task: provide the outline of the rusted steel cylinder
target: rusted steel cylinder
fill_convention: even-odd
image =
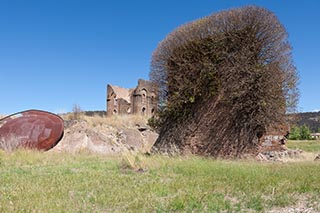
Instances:
[[[11,146],[11,148],[25,148],[36,149],[46,151],[52,148],[62,139],[64,130],[64,123],[63,119],[59,116],[55,114],[49,112],[38,110],[29,110],[17,113],[16,113],[1,119],[0,122],[0,141],[7,146]]]

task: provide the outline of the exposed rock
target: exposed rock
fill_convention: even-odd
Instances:
[[[256,155],[256,160],[261,161],[268,161],[268,160],[267,156],[261,153],[258,153],[257,157]]]
[[[124,151],[131,150],[139,151],[145,153],[149,152],[152,146],[156,140],[158,136],[158,134],[154,132],[147,126],[143,126],[143,132],[139,124],[138,126],[115,127],[106,124],[100,125],[93,127],[89,125],[86,121],[74,121],[65,121],[65,129],[64,136],[57,146],[52,149],[52,151],[67,152],[75,153],[84,151],[96,153],[107,154],[115,154],[120,153]]]
[[[138,124],[136,125],[138,130],[141,132],[143,132],[147,130],[149,128],[146,126],[141,126]]]

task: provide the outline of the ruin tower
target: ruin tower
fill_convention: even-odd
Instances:
[[[129,114],[131,113],[131,109],[130,96],[132,92],[132,90],[108,84],[107,87],[107,116],[109,116],[119,114]]]
[[[117,114],[133,114],[142,115],[150,117],[156,112],[158,104],[158,99],[157,92],[156,88],[153,83],[139,78],[137,87],[132,89],[128,89],[117,86],[107,85],[107,116],[111,116]]]
[[[158,103],[157,98],[155,85],[149,81],[144,80],[139,78],[138,85],[134,90],[131,97],[132,107],[132,112],[135,114],[146,115],[144,116],[150,117],[156,112]]]

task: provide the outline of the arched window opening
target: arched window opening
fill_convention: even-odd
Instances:
[[[144,106],[142,109],[142,115],[145,115],[146,113],[146,108]]]
[[[141,91],[142,103],[146,103],[147,95],[147,90],[146,89],[142,89]]]

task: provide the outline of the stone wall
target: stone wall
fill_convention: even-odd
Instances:
[[[150,117],[154,114],[157,108],[157,102],[156,89],[150,81],[146,81],[141,79],[138,81],[138,85],[136,88],[133,92],[132,97],[132,111],[134,114],[138,114],[143,115]]]
[[[259,151],[261,152],[270,151],[282,151],[287,149],[285,145],[286,143],[289,132],[289,126],[285,125],[280,125],[277,129],[273,128],[266,132],[260,140],[260,147]]]
[[[128,89],[116,86],[110,85],[107,86],[107,116],[111,116],[115,114],[136,114],[145,116],[150,117],[156,112],[158,103],[158,99],[156,87],[149,81],[143,80],[144,79],[139,79],[137,87],[132,89]]]

